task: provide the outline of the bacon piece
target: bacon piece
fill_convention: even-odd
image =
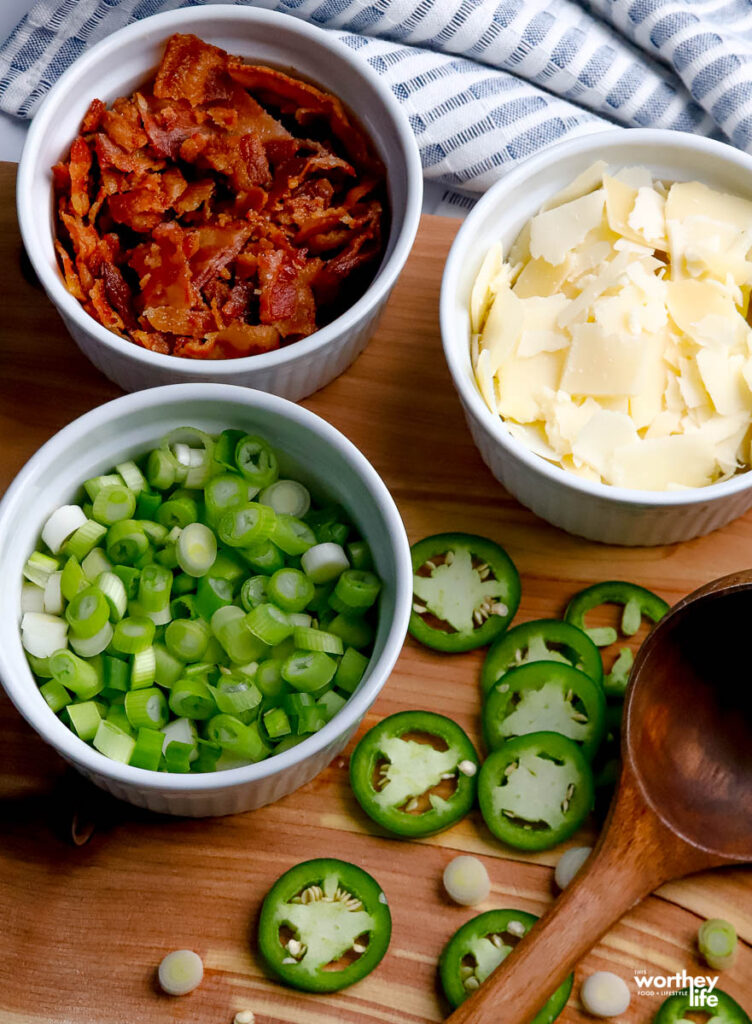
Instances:
[[[90,204],[88,191],[89,185],[89,174],[92,163],[92,155],[89,147],[85,139],[79,136],[74,141],[71,147],[69,164],[68,166],[70,178],[70,199],[72,208],[77,216],[83,217],[88,213]]]
[[[152,147],[159,155],[175,160],[184,141],[199,131],[204,119],[203,112],[192,108],[185,99],[166,104],[147,94],[137,93],[135,97],[145,132]]]
[[[175,309],[170,306],[145,308],[143,315],[153,328],[160,332],[197,337],[203,337],[217,326],[211,312],[206,310]]]
[[[168,222],[159,225],[152,233],[153,241],[137,247],[130,255],[129,264],[139,274],[141,291],[139,298],[141,308],[171,306],[177,309],[193,308],[199,304],[199,296],[193,283],[191,269],[188,259],[189,242],[180,226],[175,222]]]
[[[101,273],[106,297],[111,306],[116,310],[124,324],[131,331],[138,326],[133,308],[133,296],[131,290],[126,282],[120,269],[113,262],[103,261],[101,265]]]
[[[164,160],[155,158],[149,155],[146,149],[130,152],[125,150],[111,140],[108,135],[100,132],[95,135],[95,144],[98,160],[101,168],[110,167],[127,173],[142,172],[149,170],[160,170],[164,168]]]
[[[147,135],[142,126],[138,108],[133,101],[121,98],[115,101],[112,110],[105,110],[101,117],[101,125],[102,129],[114,143],[127,152],[134,152],[146,146],[149,140]]]
[[[122,319],[117,312],[110,304],[105,293],[105,286],[102,279],[97,279],[89,292],[89,298],[95,313],[95,317],[102,325],[118,334],[122,332],[125,326]]]
[[[227,58],[225,51],[204,42],[193,34],[176,34],[169,38],[154,84],[154,95],[159,98],[184,99],[194,106],[228,98],[230,87],[226,74]]]
[[[301,253],[291,256],[277,249],[259,254],[258,260],[259,306],[259,318],[262,323],[273,324],[284,337],[292,334],[305,336],[316,330],[316,307],[311,285],[320,268],[320,260],[307,261]]]
[[[253,289],[247,281],[239,281],[231,289],[227,298],[224,302],[221,307],[222,314],[229,320],[244,320],[248,313],[249,306],[251,297],[253,293]]]
[[[58,240],[55,240],[55,248],[62,265],[65,284],[68,291],[79,301],[83,302],[86,297],[82,288],[80,279],[72,260],[69,254]]]
[[[195,211],[203,204],[209,202],[214,192],[215,186],[213,181],[207,179],[200,181],[189,183],[173,204],[174,209],[178,215]]]
[[[198,228],[193,235],[199,245],[191,260],[191,267],[196,288],[202,288],[237,256],[250,236],[251,226],[237,221],[226,226],[204,225]]]
[[[234,358],[251,355],[273,350],[279,347],[280,337],[276,329],[270,326],[252,325],[236,322],[217,332],[208,335],[204,341],[186,338],[181,338],[176,341],[173,354],[185,357],[204,359],[215,359]]]
[[[268,160],[263,145],[258,136],[252,133],[247,133],[240,138],[238,145],[239,153],[245,165],[251,185],[268,185],[271,181],[271,174]]]
[[[319,302],[326,304],[333,302],[342,286],[343,280],[354,272],[377,258],[381,250],[380,230],[378,224],[367,226],[352,238],[346,247],[336,256],[323,264],[313,283],[314,292]]]
[[[81,126],[81,133],[86,134],[97,131],[100,126],[103,115],[106,109],[105,104],[99,99],[94,99],[91,103],[84,116]]]
[[[71,185],[69,169],[67,163],[60,162],[52,166],[53,188],[55,195],[62,193],[69,193]]]
[[[171,350],[169,342],[158,332],[135,329],[131,331],[131,336],[136,343],[151,351],[162,354],[170,354]]]

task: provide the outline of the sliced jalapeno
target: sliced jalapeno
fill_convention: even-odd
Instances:
[[[442,715],[421,711],[409,711],[395,714],[383,720],[366,734],[357,745],[350,759],[350,776],[353,792],[364,811],[375,821],[398,836],[412,838],[430,835],[449,827],[468,813],[475,800],[479,762],[474,746],[459,725]]]
[[[261,910],[258,934],[259,950],[269,967],[289,986],[311,992],[333,992],[348,986],[368,975],[382,959],[388,947],[391,933],[391,918],[385,895],[376,881],[357,865],[335,859],[315,859],[297,865],[280,877],[267,894]]]
[[[624,606],[620,624],[621,632],[626,636],[633,636],[639,630],[643,616],[655,624],[668,612],[670,606],[656,594],[645,588],[629,582],[619,581],[606,581],[591,586],[580,591],[570,600],[564,616],[565,620],[586,632],[597,646],[607,646],[619,639],[616,630],[611,627],[587,628],[585,620],[586,613],[605,604],[614,604]]]
[[[550,848],[573,834],[592,808],[594,789],[591,769],[577,744],[568,738],[553,732],[538,732],[508,740],[485,761],[480,772],[478,794],[482,815],[491,832],[499,839],[518,849],[539,850]]]
[[[751,1024],[750,1018],[743,1008],[728,994],[714,987],[712,994],[717,997],[717,1002],[714,1006],[700,1005],[699,1000],[695,1000],[696,1005],[692,1004],[689,990],[685,989],[671,996],[663,1002],[654,1019],[654,1024],[685,1024],[688,1019],[688,1014],[697,1012],[709,1014],[712,1019],[713,1024]],[[705,991],[700,988],[699,992]]]
[[[487,644],[506,628],[516,612],[520,598],[520,579],[513,562],[499,545],[489,539],[462,533],[444,533],[426,538],[412,546],[414,597],[409,631],[416,639],[428,647],[445,652],[467,651]]]
[[[530,662],[553,661],[569,665],[583,672],[598,684],[602,685],[603,671],[601,658],[597,647],[583,631],[568,623],[557,620],[540,619],[517,625],[495,641],[488,652],[482,669],[481,680],[484,694],[486,698],[494,686],[508,670]]]
[[[478,988],[512,950],[514,946],[530,929],[537,919],[535,915],[518,910],[503,909],[488,911],[473,918],[458,929],[443,949],[439,963],[440,980],[447,998],[453,1007],[457,1007]],[[573,984],[573,975],[570,975],[553,994],[530,1024],[550,1024],[556,1019],[568,1000]]]
[[[503,680],[491,691],[483,710],[483,726],[486,743],[490,750],[498,749],[507,739],[541,731],[556,732],[576,742],[588,760],[594,756],[604,735],[606,711],[604,692],[590,677],[566,664],[542,661],[527,664],[505,673]]]

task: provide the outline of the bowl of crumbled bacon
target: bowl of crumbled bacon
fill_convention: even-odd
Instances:
[[[364,348],[410,250],[420,215],[422,181],[417,146],[406,118],[386,86],[339,40],[288,15],[222,5],[167,12],[120,29],[79,58],[51,90],[31,127],[19,169],[17,191],[20,228],[31,263],[77,344],[98,368],[127,391],[186,380],[243,383],[296,400],[324,385],[345,369]]]

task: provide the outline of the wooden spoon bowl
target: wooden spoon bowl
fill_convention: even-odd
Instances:
[[[579,961],[619,917],[660,884],[706,868],[752,861],[752,685],[749,681],[749,653],[752,630],[752,569],[714,581],[678,603],[650,634],[637,655],[626,700],[622,731],[622,773],[600,840],[585,865],[551,909],[497,969],[448,1019],[454,1024],[527,1024]]]

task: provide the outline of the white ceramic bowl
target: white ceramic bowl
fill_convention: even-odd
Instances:
[[[386,85],[345,47],[323,31],[293,17],[248,7],[212,5],[170,11],[139,21],[112,34],[79,58],[52,88],[32,122],[20,163],[17,182],[17,209],[23,241],[37,275],[76,343],[97,368],[127,391],[173,383],[211,381],[246,385],[297,401],[328,383],[350,365],[367,343],[413,244],[421,212],[422,172],[415,138],[405,115]],[[235,359],[201,361],[153,353],[113,334],[88,315],[64,285],[53,248],[54,230],[51,166],[66,154],[90,102],[95,96],[108,103],[144,83],[159,62],[165,40],[174,32],[191,33],[232,53],[254,61],[289,68],[342,98],[352,109],[372,139],[387,168],[391,226],[381,266],[367,290],[349,310],[311,336],[277,351]]]
[[[158,812],[194,816],[222,815],[255,808],[279,799],[313,778],[343,749],[385,683],[397,659],[405,637],[411,607],[412,575],[409,546],[402,522],[388,490],[368,461],[345,437],[315,414],[277,397],[239,387],[189,384],[147,390],[111,401],[76,420],[49,440],[22,469],[0,503],[0,563],[4,569],[0,594],[0,679],[14,704],[38,734],[91,781],[117,797]],[[85,479],[108,470],[118,461],[146,453],[169,429],[192,424],[217,433],[230,426],[265,435],[281,454],[283,472],[292,470],[317,493],[345,506],[372,549],[377,569],[384,583],[373,656],[362,682],[346,705],[323,729],[288,751],[251,766],[200,775],[173,775],[148,771],[114,762],[80,740],[47,708],[27,664],[19,637],[20,595],[23,563],[36,545],[42,525],[53,509],[74,497]]]
[[[494,476],[523,504],[554,525],[593,540],[622,545],[653,545],[676,542],[705,534],[730,522],[752,506],[752,472],[742,473],[722,483],[676,492],[641,491],[586,481],[542,459],[510,435],[503,421],[489,411],[477,388],[470,360],[469,295],[481,262],[490,245],[500,240],[506,252],[525,223],[539,210],[543,202],[598,159],[606,160],[612,170],[642,164],[665,180],[699,180],[716,188],[752,199],[752,157],[725,144],[686,134],[664,130],[618,129],[565,141],[524,162],[489,190],[465,220],[449,253],[442,281],[440,315],[444,353],[474,441]]]

